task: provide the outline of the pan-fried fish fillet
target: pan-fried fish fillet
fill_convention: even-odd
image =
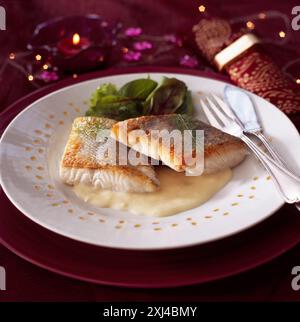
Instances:
[[[107,145],[111,127],[116,121],[104,118],[96,117],[79,117],[74,120],[71,131],[60,166],[60,176],[63,182],[72,185],[80,183],[88,184],[100,188],[117,191],[130,192],[151,192],[157,190],[159,183],[152,166],[146,165],[139,165],[135,166],[127,165],[116,165],[115,159],[105,153],[99,154],[102,146]],[[99,137],[99,130],[107,130],[106,135],[104,131],[103,137]]]
[[[170,115],[146,116],[130,119],[114,124],[111,133],[112,137],[144,154],[149,156],[154,159],[158,159],[168,166],[177,171],[185,171],[190,170],[195,166],[190,163],[186,163],[182,152],[179,156],[173,146],[170,147],[165,145],[163,140],[154,140],[148,138],[152,130],[166,130],[170,132],[176,129],[181,131],[186,130],[200,130],[204,130],[204,165],[204,173],[213,173],[227,168],[231,168],[239,164],[245,158],[247,151],[245,144],[239,139],[223,132],[203,122],[190,117],[176,114],[168,114]],[[195,156],[195,147],[194,145],[191,154],[187,159]],[[142,129],[144,134],[140,134]]]

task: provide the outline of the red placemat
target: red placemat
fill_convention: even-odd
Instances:
[[[295,209],[293,214],[282,213],[274,216],[263,223],[245,232],[221,241],[201,246],[169,251],[143,252],[139,251],[122,251],[92,246],[65,238],[49,231],[35,224],[19,213],[1,191],[0,198],[1,202],[7,210],[1,213],[0,240],[2,244],[19,256],[39,266],[60,274],[74,278],[100,284],[119,286],[156,288],[195,284],[215,280],[250,269],[268,261],[283,253],[297,244],[300,239],[299,229],[300,217]],[[13,273],[18,274],[17,266]]]

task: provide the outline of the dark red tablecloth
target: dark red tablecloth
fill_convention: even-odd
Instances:
[[[268,264],[243,274],[220,281],[197,286],[166,290],[134,290],[92,285],[56,275],[35,266],[19,258],[0,245],[0,266],[6,267],[7,277],[7,292],[0,291],[0,301],[15,300],[81,300],[88,301],[93,300],[100,301],[131,300],[183,300],[187,301],[214,300],[300,300],[300,292],[293,291],[291,287],[292,276],[291,271],[294,266],[300,265],[300,245],[284,255]],[[157,0],[153,1],[131,0],[55,0],[8,0],[0,2],[7,10],[7,31],[0,31],[0,60],[1,64],[10,52],[14,51],[23,50],[36,24],[51,18],[64,15],[94,13],[99,14],[109,19],[121,19],[127,26],[141,26],[150,33],[167,33],[178,32],[182,34],[190,33],[191,27],[200,19],[198,7],[203,1],[187,0]],[[218,15],[226,18],[230,18],[254,14],[268,10],[277,10],[287,15],[288,19],[292,20],[291,11],[298,1],[276,1],[272,0],[258,1],[232,0],[225,1],[207,0],[203,2],[210,14]],[[33,90],[29,82],[16,70],[11,70],[0,76],[0,91],[6,95],[0,95],[0,110],[4,110],[12,102]],[[269,51],[275,60],[281,63],[291,61],[299,57],[300,31],[291,31],[287,44],[281,46],[270,44]],[[267,27],[282,28],[276,21],[269,21]],[[291,120],[300,128],[300,120],[298,115]],[[210,68],[201,64],[198,68],[205,69]],[[288,212],[290,208],[286,206],[282,212]],[[293,68],[293,73],[298,72]],[[298,71],[300,79],[300,68]]]

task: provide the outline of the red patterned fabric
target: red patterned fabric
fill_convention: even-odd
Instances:
[[[295,82],[282,73],[278,66],[261,50],[257,46],[254,48],[249,50],[241,57],[227,66],[225,68],[231,79],[235,84],[252,92],[262,97],[271,102],[287,114],[292,114],[300,112],[300,86]]]
[[[251,48],[226,65],[225,70],[235,84],[256,94],[268,100],[287,114],[294,114],[300,111],[300,86],[292,79],[282,72],[278,66],[274,62],[263,50],[263,45],[259,44]],[[220,19],[203,19],[193,28],[195,35],[196,41],[199,48],[204,57],[212,64],[214,64],[214,56],[248,30],[243,29],[237,32],[233,32],[230,25],[227,21]]]

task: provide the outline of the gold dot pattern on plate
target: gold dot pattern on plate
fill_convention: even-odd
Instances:
[[[54,207],[70,204],[69,206],[72,206],[68,200],[63,200],[59,202],[53,202],[51,205]],[[114,225],[115,229],[123,229],[126,220],[121,219]],[[88,212],[84,215],[76,217],[83,221],[96,214],[93,212]],[[37,129],[33,132],[39,136],[43,135],[44,137],[49,138],[51,137],[51,134],[42,132],[44,131]],[[190,225],[194,226],[198,226],[200,224],[198,222],[194,221],[192,217],[188,217],[184,219],[189,222]],[[155,221],[151,223],[156,227],[153,227],[153,231],[161,231],[164,229],[162,227],[158,227],[155,225],[160,225],[160,221]],[[71,101],[68,106],[72,106],[74,110],[79,114],[82,110]],[[33,139],[33,144],[38,145],[44,142],[38,137]],[[51,129],[54,127],[50,124],[45,122],[44,127],[47,129]],[[141,229],[142,225],[138,223],[132,225],[132,227]],[[43,188],[37,184],[33,186],[35,190],[40,190]],[[180,225],[177,223],[172,223],[168,226],[174,228]],[[71,114],[66,110],[61,113],[66,117]],[[56,122],[60,125],[64,125],[66,123],[61,119]],[[41,171],[45,170],[43,166],[36,166],[37,170]],[[73,208],[68,208],[67,212],[71,214],[75,212]],[[37,160],[36,156],[32,155],[30,158],[31,162]],[[50,184],[47,184],[48,189],[55,190],[54,186]],[[207,219],[212,219],[214,215],[205,215],[204,218]],[[52,113],[48,117],[51,121],[56,117]],[[211,212],[218,212],[223,209],[218,208],[214,208]],[[227,216],[230,214],[227,210],[226,212],[221,212],[222,216]],[[29,145],[24,149],[29,152],[33,150]],[[49,198],[55,197],[50,192],[45,195]],[[245,197],[241,192],[235,196],[239,198]],[[43,148],[39,148],[36,152],[42,153],[45,151]],[[100,223],[104,223],[107,221],[101,218],[97,220]],[[39,175],[35,175],[36,179],[41,180],[44,178]],[[28,170],[32,170],[32,166],[28,165],[24,167]],[[252,178],[253,181],[257,181],[259,178],[257,175]],[[233,202],[230,206],[236,206],[240,204],[237,202]],[[248,195],[248,199],[254,199],[254,195]],[[251,186],[250,189],[252,190],[256,190],[256,186]],[[265,180],[270,180],[271,178],[269,175]],[[87,104],[87,102],[84,103]]]
[[[32,169],[32,167],[30,165],[26,165],[25,167],[27,171],[33,170]]]
[[[185,220],[189,221],[191,225],[196,226],[199,224],[193,220],[190,216]],[[114,228],[119,229],[123,228],[124,220],[119,220],[118,224]],[[56,207],[61,205],[61,203],[57,202],[50,204],[54,207]],[[79,216],[78,218],[83,221],[88,219],[89,218],[83,216]],[[203,217],[206,219],[210,219],[214,217],[211,215],[207,215]],[[152,230],[156,231],[160,231],[163,229],[160,227],[156,227]],[[54,189],[54,185],[49,184],[46,186],[50,189]],[[39,190],[42,188],[38,185],[34,185],[34,189]],[[66,211],[71,214],[75,211],[71,208],[70,208]],[[136,228],[140,228],[142,224],[136,224],[132,227]],[[170,226],[174,228],[178,226],[177,222],[170,225]],[[45,169],[41,166],[37,166],[36,168],[41,171]],[[47,193],[46,197],[53,197],[53,193]],[[69,200],[63,200],[62,203],[65,204],[69,204]],[[156,221],[151,223],[153,224],[151,225],[157,225],[161,223],[157,221]],[[92,212],[90,212],[86,213],[90,216],[92,216],[96,214]],[[37,175],[36,174],[36,178],[40,180],[44,177]],[[236,206],[240,203],[236,202],[235,202],[230,205],[232,206]],[[230,212],[225,212],[224,211],[223,216],[228,216]],[[248,198],[250,199],[254,199],[254,195],[249,195]],[[220,211],[219,207],[212,210],[216,212]],[[106,221],[103,219],[98,219],[99,222],[103,223]],[[26,169],[32,169],[32,167],[30,166],[26,166]],[[243,197],[243,194],[238,194],[237,197]],[[252,186],[251,189],[255,190],[255,186]],[[257,180],[255,179],[253,178],[253,180]],[[254,177],[257,178],[259,177]]]
[[[38,139],[34,139],[33,142],[35,145],[38,145],[42,143],[41,139],[37,138]]]
[[[266,179],[267,180],[271,180],[271,176],[267,176]]]
[[[69,102],[68,105],[70,106],[74,106],[74,103],[73,102]]]

